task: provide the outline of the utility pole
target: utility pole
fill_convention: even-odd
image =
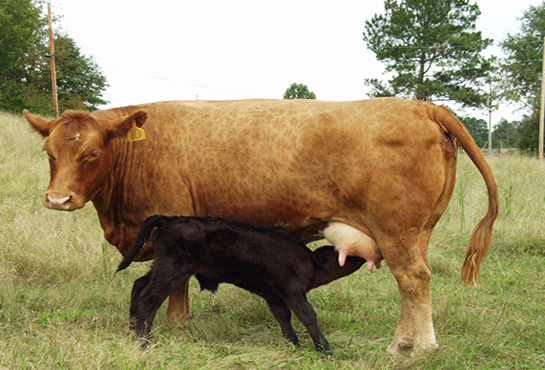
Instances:
[[[541,108],[539,111],[539,139],[537,151],[537,157],[541,162],[543,159],[543,122],[545,118],[544,108],[545,102],[545,36],[543,39],[543,59],[541,67]]]
[[[489,83],[489,96],[488,100],[489,112],[488,136],[489,150],[489,155],[492,156],[492,82],[490,78]]]
[[[59,117],[58,116],[58,102],[57,91],[56,76],[55,57],[55,53],[53,33],[52,25],[51,6],[51,2],[48,2],[48,14],[49,32],[50,54],[51,75],[52,85],[52,89],[54,109],[55,118]]]

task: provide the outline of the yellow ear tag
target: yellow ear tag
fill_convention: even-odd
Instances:
[[[144,140],[146,139],[145,131],[142,129],[137,127],[135,121],[132,122],[132,127],[129,131],[127,135],[128,141],[130,142]]]

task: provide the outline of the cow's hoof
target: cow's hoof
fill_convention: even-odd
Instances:
[[[415,346],[413,353],[418,354],[422,354],[429,353],[435,351],[436,351],[439,349],[439,345],[436,343],[427,343],[427,344],[420,346]]]
[[[399,341],[401,342],[389,344],[390,345],[387,350],[388,354],[392,356],[404,356],[408,354],[413,348],[413,343],[406,341]]]
[[[181,327],[185,327],[187,323],[190,315],[185,312],[168,312],[167,315],[167,319],[177,324]]]
[[[413,357],[416,357],[429,354],[432,352],[436,351],[439,349],[439,345],[435,343],[426,343],[428,344],[417,346],[415,345],[410,355]]]

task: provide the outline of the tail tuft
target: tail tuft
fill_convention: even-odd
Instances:
[[[467,248],[466,257],[462,267],[461,277],[464,284],[471,287],[476,285],[477,278],[479,274],[481,263],[488,253],[492,239],[492,231],[493,225],[498,213],[497,205],[493,205],[487,214],[474,230]]]

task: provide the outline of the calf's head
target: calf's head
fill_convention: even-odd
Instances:
[[[358,270],[366,261],[365,259],[358,257],[350,256],[346,258],[345,265],[341,267],[338,262],[338,253],[333,246],[328,245],[317,249],[310,254],[314,263],[314,274],[311,289],[324,285],[332,281],[348,275]]]
[[[49,157],[50,169],[50,183],[45,195],[44,205],[48,208],[69,211],[81,208],[96,195],[110,174],[113,164],[110,141],[115,137],[126,136],[134,120],[139,127],[147,120],[147,111],[139,110],[129,115],[113,120],[97,120],[89,113],[78,111],[67,111],[60,118],[49,120],[44,119],[25,110],[23,114],[34,129],[47,139],[44,145],[44,150]]]

